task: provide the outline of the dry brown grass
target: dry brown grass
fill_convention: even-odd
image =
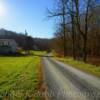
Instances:
[[[89,57],[88,56],[87,62],[94,65],[99,66],[100,66],[100,57],[96,57],[93,56]]]

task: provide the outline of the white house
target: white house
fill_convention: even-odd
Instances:
[[[0,53],[16,53],[18,49],[18,45],[15,40],[11,39],[0,39]]]

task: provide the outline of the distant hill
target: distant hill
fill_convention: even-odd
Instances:
[[[3,29],[0,29],[0,36],[11,35],[16,35],[16,33],[14,32]]]
[[[37,47],[37,50],[45,50],[49,51],[50,49],[50,42],[51,40],[50,39],[42,38],[34,38],[30,36],[26,36],[25,33],[18,33],[11,31],[6,30],[4,29],[0,29],[0,39],[13,39],[17,42],[20,47],[24,48],[26,39],[26,37],[30,37],[32,42],[34,45],[33,44],[33,49],[36,49]]]

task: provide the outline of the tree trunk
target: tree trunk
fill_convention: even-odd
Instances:
[[[74,24],[75,26],[74,20],[75,22],[74,17],[74,4],[73,6],[74,1],[72,0],[72,5],[71,3],[72,8],[71,6],[72,13],[71,11],[70,14],[72,22],[72,39],[73,51],[73,58],[76,59],[76,54],[75,51],[76,53],[75,46],[75,28]]]
[[[88,17],[89,11],[89,7],[91,0],[88,0],[86,10],[85,23],[85,28],[84,41],[84,46],[83,51],[84,49],[84,54],[83,59],[85,63],[87,60],[87,40],[88,28]]]
[[[84,37],[84,41],[83,54],[83,61],[86,62],[87,60],[87,36]]]
[[[65,9],[66,11],[64,1],[62,0],[63,7],[62,11],[63,9],[63,16],[62,14],[63,20],[63,29],[64,41],[63,40],[64,44],[64,56],[65,58],[67,53],[65,52],[67,52],[66,47],[66,29],[65,31],[66,27],[65,17],[66,13]]]

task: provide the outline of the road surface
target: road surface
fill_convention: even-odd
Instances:
[[[68,65],[65,64],[50,57],[43,57],[42,59],[43,67],[44,79],[44,83],[48,88],[45,94],[48,98],[48,100],[100,100],[100,78],[95,77],[91,75],[85,73]]]

